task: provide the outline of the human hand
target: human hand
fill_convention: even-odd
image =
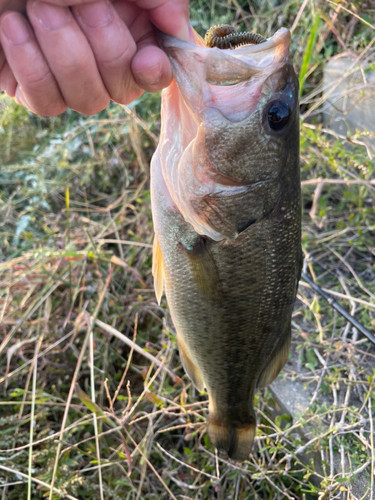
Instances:
[[[153,32],[153,24],[164,32],[185,40],[189,39],[188,17],[188,0],[56,0],[0,0],[0,89],[37,114],[48,116],[58,115],[68,107],[88,116],[104,109],[111,99],[119,103],[126,104],[140,96],[144,90],[155,92],[169,85],[172,75],[170,63],[165,53],[158,47]]]

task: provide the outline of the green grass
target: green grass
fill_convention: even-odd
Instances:
[[[252,459],[239,466],[216,452],[205,433],[208,397],[196,393],[185,375],[179,359],[173,327],[165,300],[158,307],[154,295],[151,271],[152,230],[149,185],[149,161],[154,150],[160,126],[160,95],[146,94],[127,107],[111,104],[107,110],[91,118],[69,111],[54,119],[38,118],[4,97],[0,97],[0,186],[0,500],[54,498],[137,500],[181,498],[222,499],[314,499],[347,498],[359,478],[369,481],[374,451],[369,427],[375,397],[374,348],[347,328],[346,322],[306,286],[300,286],[293,319],[293,356],[280,376],[302,383],[306,391],[317,392],[313,403],[294,421],[287,415],[277,414],[270,389],[256,396],[258,427]],[[303,249],[311,258],[308,268],[320,286],[355,299],[337,298],[369,331],[375,328],[374,234],[375,230],[374,162],[359,133],[347,140],[325,132],[319,112],[309,112],[318,102],[323,68],[329,58],[345,50],[325,19],[330,21],[349,50],[360,55],[375,35],[373,28],[342,9],[336,14],[328,1],[308,1],[293,32],[292,59],[303,80],[302,96],[301,167],[303,183]],[[236,21],[241,30],[248,27],[269,37],[280,25],[291,28],[303,1],[223,2],[203,0],[191,3],[192,24],[202,35],[210,25]],[[341,4],[372,25],[375,11],[361,9],[361,2]],[[117,332],[134,341],[149,357],[128,346]],[[339,470],[334,459],[346,461],[346,471]],[[325,183],[313,204],[321,178]],[[303,377],[296,368],[298,362],[303,369]],[[298,452],[308,442],[304,455]]]

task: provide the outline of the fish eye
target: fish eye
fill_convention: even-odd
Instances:
[[[288,104],[280,100],[278,100],[271,103],[268,108],[267,115],[268,122],[271,129],[278,131],[285,127],[289,120],[291,114],[291,110]]]

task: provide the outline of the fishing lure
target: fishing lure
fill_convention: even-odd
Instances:
[[[266,39],[261,35],[256,33],[246,32],[237,33],[233,27],[229,25],[212,26],[206,33],[204,40],[206,46],[211,48],[216,47],[220,49],[232,49],[244,45],[265,43]]]

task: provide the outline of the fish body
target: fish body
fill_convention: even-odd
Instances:
[[[298,82],[289,58],[290,33],[282,29],[264,43],[234,50],[207,49],[197,36],[195,45],[159,33],[159,43],[169,56],[175,79],[162,95],[162,126],[159,146],[151,163],[151,198],[155,233],[153,271],[158,301],[164,289],[176,331],[181,359],[187,373],[198,390],[206,388],[209,398],[208,434],[215,446],[226,451],[232,459],[245,460],[251,451],[256,425],[253,400],[256,389],[268,385],[278,375],[290,352],[291,316],[301,270],[301,200],[299,166]]]

